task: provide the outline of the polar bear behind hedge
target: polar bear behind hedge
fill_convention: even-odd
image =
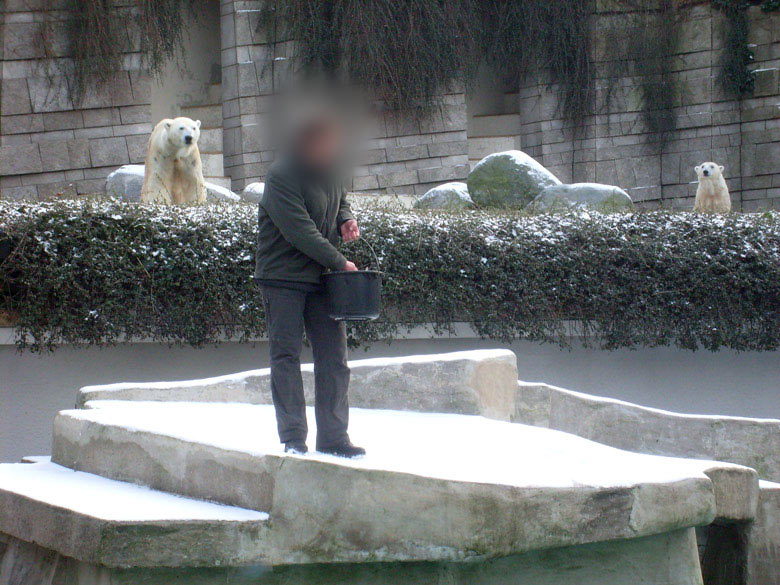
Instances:
[[[204,203],[206,199],[206,189],[202,171],[202,164],[197,143],[200,136],[201,121],[183,117],[172,119],[163,119],[155,127],[150,137],[145,165],[144,183],[141,192],[141,201],[147,203],[179,204],[196,203]]]
[[[731,200],[727,184],[723,176],[724,167],[712,162],[705,162],[700,165],[695,167],[699,183],[695,197],[694,210],[700,212],[727,213],[731,211]]]

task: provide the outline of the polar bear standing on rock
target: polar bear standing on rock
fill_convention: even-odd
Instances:
[[[694,204],[694,210],[701,212],[727,213],[731,211],[731,201],[729,191],[725,180],[723,174],[724,167],[711,162],[705,162],[695,168],[698,178],[699,183]]]
[[[202,164],[197,143],[200,136],[201,121],[183,117],[172,119],[163,119],[155,127],[150,137],[145,165],[144,183],[141,192],[141,202],[148,203],[178,204],[197,203],[204,203],[206,199],[206,189],[202,171]]]

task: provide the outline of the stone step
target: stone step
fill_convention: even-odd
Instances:
[[[495,93],[490,91],[485,94],[478,93],[467,96],[467,106],[469,110],[474,116],[511,114],[518,113],[519,101],[519,94],[515,92]]]
[[[255,564],[265,559],[262,536],[267,529],[268,517],[266,513],[185,498],[65,468],[52,463],[39,461],[34,463],[0,464],[0,533],[53,550],[86,563],[111,567],[201,566]]]
[[[231,189],[231,184],[232,182],[230,177],[220,176],[205,176],[204,178],[207,183],[211,183],[217,185],[226,189]]]
[[[222,153],[201,153],[201,160],[203,168],[203,176],[224,176],[223,157]]]
[[[498,349],[455,352],[439,354],[358,360],[350,361],[350,403],[356,407],[464,414],[476,414],[508,421],[515,413],[515,395],[517,391],[516,355],[511,351]],[[271,404],[270,370],[266,368],[218,377],[175,382],[127,383],[83,387],[79,392],[77,404],[82,405],[91,400],[136,400],[159,401],[230,402]],[[302,369],[306,400],[313,400],[314,381],[313,364],[303,364]]]
[[[468,154],[470,162],[474,163],[478,162],[488,155],[501,151],[520,149],[521,138],[512,136],[499,136],[495,137],[468,138]]]
[[[269,512],[271,522],[266,561],[274,565],[324,562],[461,560],[657,534],[710,523],[728,498],[742,498],[747,484],[757,482],[754,471],[734,465],[633,454],[559,432],[471,416],[351,409],[351,439],[367,448],[368,456],[354,461],[313,453],[306,456],[285,455],[278,442],[273,406],[226,403],[135,402],[100,400],[87,404],[92,408],[60,412],[54,423],[53,461],[68,467],[179,494]],[[316,433],[316,420],[308,410],[312,438]]]
[[[522,119],[519,114],[511,113],[509,114],[487,115],[473,116],[468,121],[467,133],[469,138],[508,136],[513,137],[521,134]]]
[[[182,107],[190,107],[207,106],[220,105],[222,102],[222,83],[213,83],[208,86],[204,94],[197,98],[193,98],[186,104]]]
[[[213,104],[205,105],[182,106],[180,115],[195,119],[201,120],[201,129],[222,128],[222,106],[218,103]]]
[[[223,132],[221,127],[217,128],[202,128],[200,137],[198,142],[199,150],[202,156],[205,154],[218,154],[221,156],[223,152]]]

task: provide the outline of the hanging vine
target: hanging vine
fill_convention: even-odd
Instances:
[[[141,0],[134,6],[112,0],[68,0],[65,10],[66,18],[67,55],[72,59],[67,71],[61,69],[58,73],[69,78],[68,85],[72,101],[78,104],[89,87],[109,81],[115,73],[121,69],[123,55],[140,49],[145,58],[145,67],[150,73],[159,74],[165,62],[174,56],[182,41],[185,29],[184,22],[185,11],[194,9],[195,0]]]
[[[532,75],[547,73],[559,92],[560,111],[565,117],[578,123],[592,110],[592,70],[590,40],[590,4],[583,0],[532,0],[508,2],[503,0],[487,0],[476,3],[478,19],[475,24],[479,29],[471,36],[477,39],[476,55],[483,56],[492,69],[499,74],[510,87],[518,87]]]
[[[755,81],[753,72],[748,68],[754,62],[754,56],[748,42],[748,36],[749,28],[747,16],[747,10],[752,3],[739,0],[713,0],[713,6],[725,13],[727,17],[727,24],[725,44],[726,49],[721,56],[719,82],[727,95],[738,98],[751,95],[754,89]]]
[[[445,92],[453,80],[463,79],[465,71],[475,64],[471,37],[474,33],[473,4],[468,0],[370,0],[276,0],[267,3],[260,19],[259,26],[267,31],[272,43],[295,38],[296,59],[305,70],[328,74],[371,89],[377,98],[396,108],[406,108],[426,105],[432,97]]]
[[[367,88],[392,108],[424,107],[452,88],[472,85],[481,64],[485,62],[511,86],[518,88],[527,81],[545,75],[558,93],[561,114],[580,126],[588,114],[596,112],[590,2],[586,0],[310,0],[266,0],[259,23],[272,43],[294,39],[295,58],[304,68],[322,71]],[[121,68],[124,53],[142,50],[147,70],[156,74],[181,46],[185,11],[194,9],[195,0],[138,0],[134,5],[116,0],[68,0],[66,30],[70,68],[66,75],[75,104],[90,86],[107,81]],[[662,139],[676,128],[673,109],[676,93],[669,63],[677,43],[675,13],[682,0],[630,0],[641,6],[633,25],[622,32],[623,46],[632,54],[630,66],[641,82],[643,117],[650,131]],[[739,98],[753,92],[753,55],[748,43],[749,25],[747,9],[759,4],[765,12],[780,10],[780,0],[711,0],[713,6],[727,15],[726,47],[721,62],[720,82],[728,94]]]
[[[750,28],[747,11],[751,6],[760,5],[763,12],[780,11],[780,0],[712,0],[713,7],[725,13],[727,26],[726,33],[726,49],[721,57],[719,81],[725,93],[731,97],[740,98],[749,96],[753,94],[755,83],[754,71],[750,68],[754,62],[754,55],[749,42],[749,32]]]
[[[121,55],[128,47],[127,37],[121,39],[120,34],[122,30],[121,21],[117,11],[113,9],[111,0],[70,0],[68,8],[67,33],[69,54],[73,61],[73,77],[70,85],[71,97],[74,103],[81,100],[90,82],[105,83],[121,66]]]
[[[678,2],[674,0],[632,0],[627,3],[631,10],[626,12],[620,26],[610,30],[608,46],[617,48],[615,52],[621,56],[611,63],[611,74],[607,79],[608,90],[604,106],[606,111],[617,90],[616,85],[624,78],[633,78],[638,89],[641,106],[640,114],[650,138],[649,143],[656,152],[663,152],[677,125],[675,110],[678,104],[679,93],[673,68],[673,59],[678,52],[680,39],[679,26]]]

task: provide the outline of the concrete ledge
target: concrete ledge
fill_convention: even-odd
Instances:
[[[42,546],[87,563],[116,567],[133,567],[243,565],[262,558],[262,537],[266,529],[268,514],[183,498],[108,479],[70,470],[51,463],[0,464],[0,532]]]
[[[92,409],[61,412],[55,422],[53,460],[68,467],[186,495],[270,512],[271,524],[265,561],[274,565],[324,562],[433,561],[478,559],[611,540],[646,536],[710,523],[716,515],[716,490],[704,471],[720,467],[740,473],[738,466],[631,454],[560,433],[476,417],[363,410],[353,409],[350,434],[369,449],[368,458],[348,461],[317,454],[302,457],[283,455],[276,436],[273,409],[269,406],[96,401]],[[310,411],[310,428],[316,422]]]
[[[594,396],[539,383],[518,382],[513,421],[563,431],[619,448],[637,452],[679,457],[707,459],[730,462],[754,468],[762,479],[780,481],[780,420],[703,415],[686,415],[640,406],[622,401]]]
[[[461,414],[479,414],[501,420],[509,420],[514,414],[517,373],[515,354],[509,350],[476,350],[443,354],[371,359],[351,361],[350,402],[353,406],[424,412],[445,412]],[[78,406],[88,401],[108,399],[117,400],[218,402],[239,402],[253,404],[271,404],[270,370],[267,368],[225,376],[190,381],[139,383],[125,383],[84,387],[79,391]],[[303,364],[302,369],[305,391],[310,404],[313,399],[314,383],[313,364]]]

